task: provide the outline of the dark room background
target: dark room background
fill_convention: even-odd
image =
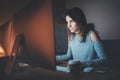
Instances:
[[[65,9],[69,9],[69,8],[77,6],[81,8],[85,13],[87,20],[88,23],[90,23],[94,24],[95,29],[97,30],[102,41],[103,40],[114,40],[112,41],[120,40],[120,30],[119,32],[120,28],[120,1],[118,0],[54,0],[54,6],[55,22],[55,36],[56,52],[66,52],[67,48],[67,37],[65,25],[63,21],[62,21],[64,17],[63,18],[63,14],[65,10]]]

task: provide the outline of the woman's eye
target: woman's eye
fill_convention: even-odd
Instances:
[[[74,20],[69,21],[72,22],[74,22]]]

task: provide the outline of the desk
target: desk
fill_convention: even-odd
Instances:
[[[68,76],[68,74],[66,73],[54,71],[42,68],[38,67],[36,67],[34,68],[28,69],[24,71],[20,72],[14,74],[14,80],[67,80]]]
[[[87,73],[83,73],[85,72],[78,74],[80,75],[75,75],[75,76],[68,73],[61,72],[55,71],[50,70],[38,67],[34,68],[32,68],[18,73],[14,74],[14,79],[17,80],[120,80],[120,69],[110,69],[105,73],[102,74],[93,72]]]

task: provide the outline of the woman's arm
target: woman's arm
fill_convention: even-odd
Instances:
[[[68,44],[68,47],[67,54],[62,55],[58,55],[56,56],[56,60],[67,60],[71,58],[72,56],[72,52],[70,46],[70,44]]]
[[[103,46],[102,43],[101,43],[99,38],[95,32],[93,31],[91,31],[90,36],[91,40],[92,40],[94,45],[94,49],[98,57],[98,58],[91,61],[89,61],[83,62],[84,65],[89,66],[101,66],[105,64],[107,60],[104,49],[103,50]]]

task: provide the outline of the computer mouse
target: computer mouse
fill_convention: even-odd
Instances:
[[[87,67],[83,69],[83,72],[90,72],[94,70],[94,68],[92,67]]]

